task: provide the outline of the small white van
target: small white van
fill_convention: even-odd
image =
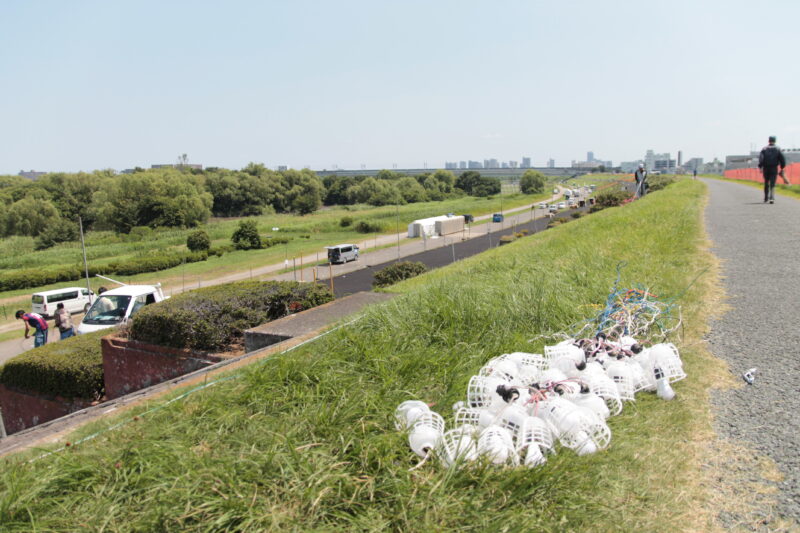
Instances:
[[[94,300],[94,293],[86,288],[74,287],[70,287],[34,293],[31,298],[32,302],[32,312],[37,313],[45,317],[50,318],[54,317],[58,303],[63,303],[66,310],[71,313],[78,313],[87,311]]]
[[[127,285],[109,290],[97,297],[94,303],[87,312],[77,330],[77,334],[83,334],[116,326],[125,323],[143,306],[165,300],[160,284],[156,285]]]
[[[340,244],[338,245],[325,247],[327,250],[328,259],[330,263],[345,263],[352,260],[354,261],[358,259],[359,253],[359,247],[352,244]]]

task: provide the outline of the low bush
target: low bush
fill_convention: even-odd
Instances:
[[[270,236],[262,239],[262,247],[267,248],[280,244],[285,244],[292,240],[291,237],[274,237]]]
[[[420,262],[402,261],[381,269],[374,274],[373,286],[379,287],[383,287],[391,285],[403,280],[411,278],[423,273],[427,270],[426,266]]]
[[[382,231],[382,226],[379,224],[380,223],[362,220],[355,224],[355,230],[359,233],[376,233]]]
[[[226,253],[234,251],[236,249],[232,245],[226,244],[212,247],[208,250],[208,256],[216,256],[220,257]]]
[[[109,333],[105,330],[73,337],[30,350],[6,362],[0,369],[0,383],[9,388],[46,396],[56,396],[73,399],[96,400],[101,398],[104,390],[103,371],[100,337]]]
[[[354,221],[353,217],[351,216],[342,216],[338,224],[342,227],[348,227],[352,225]]]
[[[621,189],[608,189],[599,193],[595,198],[595,205],[601,208],[613,207],[621,205],[632,197],[632,193]]]
[[[649,177],[646,181],[648,188],[647,187],[648,192],[654,192],[663,189],[669,185],[676,182],[677,178],[675,176],[667,175],[658,175],[656,176]]]
[[[331,301],[333,297],[329,289],[323,286],[293,282],[275,282],[245,281],[214,286],[183,293],[162,302],[143,307],[137,314],[130,331],[131,339],[177,348],[186,348],[205,351],[220,351],[243,341],[243,331],[269,321]]]
[[[258,249],[262,248],[262,242],[259,233],[258,233],[256,221],[252,220],[241,220],[237,229],[236,229],[232,235],[231,240],[235,248],[241,250]]]
[[[512,235],[504,235],[499,238],[499,243],[500,245],[504,245],[514,241],[516,236]]]
[[[211,241],[207,232],[203,230],[198,230],[189,234],[187,238],[187,247],[191,252],[208,251],[211,246]]]
[[[208,254],[205,250],[198,252],[190,252],[152,253],[145,255],[128,259],[123,262],[108,264],[108,272],[119,275],[133,275],[137,274],[157,271],[175,267],[184,263],[191,263],[207,260]]]
[[[575,219],[581,218],[583,215],[583,213],[581,212],[573,212],[571,215],[572,218]]]

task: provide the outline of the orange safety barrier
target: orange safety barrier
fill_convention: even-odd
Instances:
[[[761,170],[757,168],[744,168],[724,171],[724,177],[732,179],[753,181],[763,183],[763,176]],[[785,174],[791,185],[800,185],[800,163],[791,163],[785,167]],[[776,184],[782,184],[783,182],[779,176]]]

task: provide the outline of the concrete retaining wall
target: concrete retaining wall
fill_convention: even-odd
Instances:
[[[189,350],[170,348],[111,336],[101,338],[106,398],[110,400],[140,389],[166,381],[221,361],[221,357],[194,352]]]

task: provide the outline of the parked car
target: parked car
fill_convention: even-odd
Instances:
[[[504,215],[501,213],[494,213],[492,217],[492,222],[496,223],[499,222],[503,222],[504,220]]]
[[[465,224],[468,224],[474,221],[474,216],[471,214],[465,214],[463,215]]]
[[[352,260],[353,261],[357,260],[359,256],[359,247],[353,244],[338,244],[340,245],[325,247],[327,250],[328,259],[330,263],[345,263]]]
[[[565,209],[566,207],[566,203],[564,202],[560,202],[558,205],[558,209]]]
[[[538,208],[542,209],[546,209],[548,207],[546,203],[544,202],[542,202],[538,204]]]
[[[52,318],[55,314],[58,303],[63,303],[66,310],[72,313],[77,313],[84,312],[88,310],[94,298],[94,293],[87,288],[75,287],[64,288],[34,293],[31,298],[32,306],[32,312],[42,315],[43,317]]]
[[[77,329],[77,334],[83,334],[124,324],[143,306],[165,300],[160,284],[155,285],[125,285],[109,290],[98,296],[87,312]]]
[[[548,211],[551,213],[555,213],[558,209],[556,204],[552,204],[550,205],[549,206]]]

